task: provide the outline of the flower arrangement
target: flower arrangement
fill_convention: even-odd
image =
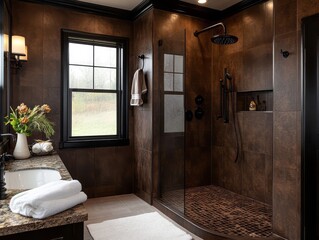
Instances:
[[[50,112],[51,108],[46,103],[41,106],[37,105],[32,109],[23,103],[22,103],[14,110],[10,107],[11,111],[9,115],[5,117],[6,121],[5,124],[11,124],[11,125],[16,133],[21,133],[27,135],[25,136],[30,136],[32,132],[36,130],[42,132],[49,138],[54,134],[53,123],[47,119],[46,114]]]

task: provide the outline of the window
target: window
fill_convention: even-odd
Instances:
[[[62,140],[61,141],[60,148],[73,147],[93,147],[104,146],[125,145],[129,143],[128,139],[127,88],[128,82],[127,80],[128,40],[124,38],[84,33],[66,30],[62,30],[62,66],[63,92],[62,96],[63,100],[63,121],[61,131]]]
[[[184,55],[164,54],[164,109],[164,133],[179,133],[184,132],[184,70]]]

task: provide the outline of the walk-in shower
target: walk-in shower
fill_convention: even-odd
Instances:
[[[186,225],[191,223],[199,229],[203,229],[213,237],[196,233],[204,239],[230,239],[250,238],[248,237],[266,238],[272,235],[272,213],[271,206],[251,198],[234,190],[226,181],[232,181],[236,184],[242,184],[231,174],[236,175],[236,169],[240,169],[245,162],[240,160],[242,143],[240,137],[239,125],[236,116],[236,84],[239,74],[232,65],[215,63],[212,56],[213,48],[229,48],[228,44],[234,44],[239,40],[236,36],[228,35],[224,24],[221,22],[195,32],[193,38],[198,37],[202,33],[215,28],[221,28],[223,32],[218,35],[213,35],[211,41],[219,46],[210,44],[209,40],[210,36],[201,36],[197,44],[191,45],[193,39],[186,41],[186,30],[174,30],[174,34],[162,34],[157,50],[158,82],[156,100],[160,103],[155,105],[158,116],[155,120],[157,124],[156,143],[158,143],[159,177],[157,196],[155,203],[167,210],[185,219]],[[225,165],[222,170],[218,173],[216,163]],[[196,112],[200,108],[202,113],[201,118],[196,117]],[[212,73],[212,65],[218,66],[217,72]],[[225,177],[220,183],[217,179],[218,174]],[[214,138],[219,135],[218,143],[214,146]],[[220,128],[224,128],[228,135],[220,132]],[[224,146],[228,152],[222,153]]]

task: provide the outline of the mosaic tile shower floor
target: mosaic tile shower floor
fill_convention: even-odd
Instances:
[[[184,200],[184,190],[179,190],[167,192],[162,196],[161,200],[167,205],[174,208],[182,213],[187,217],[191,219],[198,224],[213,231],[228,235],[239,236],[262,237],[272,237],[272,225],[271,221],[272,217],[272,211],[271,206],[235,193],[220,187],[211,185],[209,186],[205,186],[193,188],[185,189],[185,203]]]

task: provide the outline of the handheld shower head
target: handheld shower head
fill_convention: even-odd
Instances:
[[[227,71],[225,74],[225,76],[228,80],[232,80],[232,78],[231,73],[230,75]]]

